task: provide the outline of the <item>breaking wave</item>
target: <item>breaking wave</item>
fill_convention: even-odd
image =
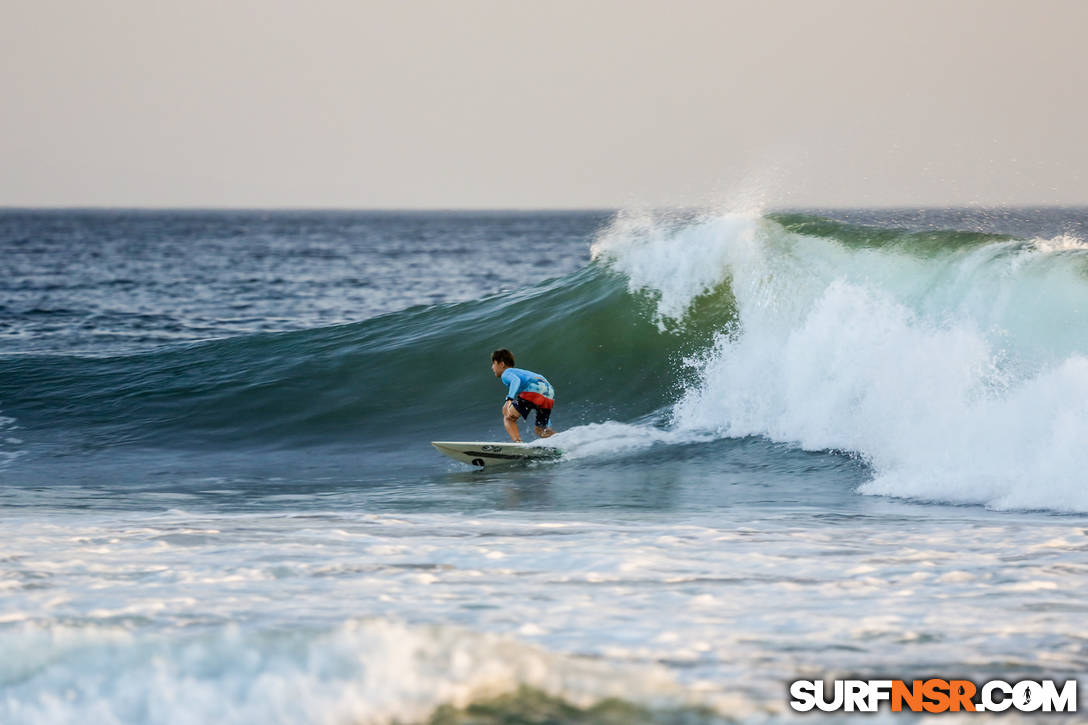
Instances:
[[[597,237],[591,264],[571,275],[468,302],[411,308],[346,325],[181,344],[124,356],[16,355],[0,356],[0,406],[19,423],[18,448],[24,452],[45,441],[82,450],[124,447],[270,449],[425,438],[445,431],[454,416],[465,439],[492,433],[502,392],[487,367],[491,348],[510,347],[523,365],[546,372],[558,391],[557,423],[572,447],[584,432],[590,452],[612,444],[631,447],[631,430],[652,428],[655,445],[755,435],[809,449],[844,451],[865,461],[873,471],[864,493],[1012,508],[1088,511],[1088,491],[1082,485],[1088,454],[1088,245],[1076,237],[1026,238],[952,230],[920,232],[852,225],[804,214],[710,214],[685,216],[623,213]]]

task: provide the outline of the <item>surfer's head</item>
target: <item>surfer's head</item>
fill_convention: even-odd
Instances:
[[[515,363],[513,355],[510,350],[503,348],[494,351],[491,356],[492,363],[491,367],[496,376],[500,376],[505,369],[510,367],[514,367]]]

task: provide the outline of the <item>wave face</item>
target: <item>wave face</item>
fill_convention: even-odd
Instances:
[[[732,437],[760,435],[813,450],[833,449],[855,453],[871,466],[874,478],[860,489],[866,493],[1014,508],[1088,511],[1083,475],[1088,461],[1088,273],[1088,245],[1072,235],[1030,239],[957,231],[912,232],[854,226],[798,215],[771,216],[720,215],[681,225],[644,218],[622,219],[598,241],[593,254],[627,275],[631,290],[645,290],[657,298],[660,319],[680,316],[702,296],[728,280],[736,309],[736,319],[723,325],[711,350],[697,361],[700,382],[689,387],[671,410],[674,428]]]
[[[508,346],[550,378],[557,389],[565,427],[603,415],[626,420],[649,414],[675,399],[680,383],[678,360],[712,339],[716,315],[692,321],[682,335],[659,330],[652,320],[652,305],[628,293],[624,280],[595,264],[575,274],[532,287],[471,302],[414,308],[351,324],[306,330],[241,336],[111,357],[25,355],[0,359],[0,397],[6,413],[30,430],[61,424],[77,434],[83,447],[103,448],[121,445],[291,447],[339,441],[353,442],[448,432],[453,418],[463,435],[485,436],[494,426],[505,391],[489,370],[491,349]]]

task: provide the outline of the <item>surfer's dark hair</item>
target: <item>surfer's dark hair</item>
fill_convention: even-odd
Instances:
[[[503,348],[494,351],[491,356],[492,362],[499,362],[504,364],[509,367],[514,367],[515,363],[513,355],[510,350]]]

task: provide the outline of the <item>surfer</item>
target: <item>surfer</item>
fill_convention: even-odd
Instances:
[[[516,368],[514,358],[510,350],[504,348],[494,351],[491,356],[491,368],[496,377],[508,386],[508,394],[502,410],[504,428],[514,442],[521,442],[518,424],[519,416],[527,419],[532,410],[536,411],[535,433],[538,437],[545,438],[554,435],[555,431],[547,427],[554,404],[555,390],[543,376],[527,370]]]

